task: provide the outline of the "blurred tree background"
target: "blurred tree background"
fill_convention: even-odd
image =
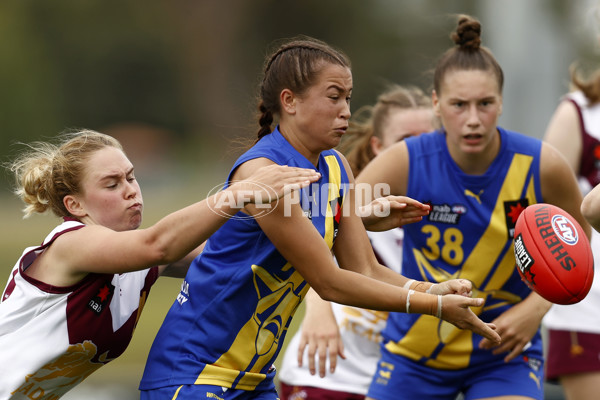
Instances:
[[[493,51],[505,71],[504,112],[501,122],[504,126],[540,138],[561,94],[568,90],[568,65],[579,58],[585,66],[597,64],[597,21],[589,13],[596,0],[502,0],[303,0],[181,0],[169,1],[147,0],[4,0],[0,5],[0,159],[6,163],[21,147],[15,143],[49,139],[66,129],[89,128],[110,134],[120,139],[134,164],[145,195],[145,224],[153,223],[166,213],[204,197],[210,188],[221,183],[240,150],[234,143],[237,137],[253,138],[257,130],[255,94],[265,56],[276,40],[302,34],[319,38],[345,51],[352,60],[354,80],[352,110],[374,101],[378,93],[389,83],[414,84],[430,90],[430,70],[439,55],[452,44],[448,36],[456,24],[455,13],[468,13],[480,19],[483,28],[482,43]],[[136,398],[136,389],[151,340],[181,283],[164,278],[153,290],[130,349],[120,359],[90,377],[81,390],[92,387],[98,399]],[[24,247],[39,243],[57,220],[51,216],[21,220],[20,204],[10,193],[12,178],[7,172],[0,174],[1,217],[5,223],[0,249],[1,273],[6,276]]]

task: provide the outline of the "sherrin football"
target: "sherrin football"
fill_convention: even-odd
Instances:
[[[576,303],[584,299],[590,289],[594,274],[594,261],[589,241],[579,223],[569,214],[560,208],[550,204],[538,203],[527,207],[519,216],[516,223],[514,235],[514,250],[518,271],[523,281],[533,290],[550,302],[563,305]]]

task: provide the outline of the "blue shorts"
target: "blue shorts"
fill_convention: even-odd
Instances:
[[[530,359],[525,356],[519,356],[506,364],[501,357],[485,365],[472,366],[458,370],[445,370],[431,368],[415,362],[405,357],[391,353],[382,346],[382,356],[369,389],[367,396],[377,400],[396,400],[400,398],[426,400],[454,400],[461,392],[466,400],[470,400],[500,396],[523,396],[538,400],[543,400],[543,360],[535,359]]]
[[[141,390],[140,400],[192,400],[203,399],[226,400],[279,400],[278,394],[275,388],[259,391],[251,391],[225,388],[220,386],[202,385],[182,385],[178,386],[172,386],[149,390]]]

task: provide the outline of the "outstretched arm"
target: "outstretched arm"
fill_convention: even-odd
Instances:
[[[341,266],[348,269],[341,269],[336,266],[326,243],[306,217],[297,203],[285,208],[283,204],[292,202],[285,198],[271,213],[256,220],[260,227],[279,251],[324,300],[375,310],[419,313],[433,315],[438,315],[462,329],[469,329],[490,339],[495,342],[499,342],[499,337],[494,331],[492,326],[481,321],[468,307],[482,305],[484,299],[474,299],[459,295],[446,295],[442,303],[438,296],[404,288],[407,278],[377,263],[361,220],[354,211],[342,214],[334,250]],[[264,159],[255,159],[242,164],[236,173],[242,178],[261,164],[271,162]],[[345,207],[354,208],[353,191],[350,189]],[[246,210],[252,215],[261,212],[254,205],[247,205]]]
[[[177,261],[194,250],[231,217],[247,204],[260,201],[268,203],[295,189],[306,186],[320,177],[314,170],[272,165],[260,169],[256,169],[244,180],[236,182],[226,189],[199,202],[172,213],[165,217],[149,228],[130,231],[117,232],[100,225],[88,225],[81,229],[63,234],[51,247],[53,259],[61,261],[47,264],[60,266],[66,280],[77,280],[89,272],[108,273],[120,273],[144,269],[154,265],[162,265]]]

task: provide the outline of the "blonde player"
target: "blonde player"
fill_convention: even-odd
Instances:
[[[177,262],[189,253],[193,256],[198,253],[194,249],[243,205],[260,197],[267,199],[283,195],[285,185],[292,185],[286,189],[305,186],[320,176],[312,170],[275,166],[260,169],[246,180],[232,185],[226,190],[167,216],[149,228],[137,230],[142,221],[143,199],[132,165],[118,141],[111,137],[94,131],[85,130],[63,136],[57,145],[45,142],[33,143],[10,165],[17,178],[17,194],[26,203],[25,216],[50,211],[63,220],[39,245],[26,248],[10,274],[0,304],[0,398],[57,399],[99,368],[121,355],[128,345],[151,287],[159,275],[184,276],[190,259]],[[229,197],[240,201],[226,201]]]

